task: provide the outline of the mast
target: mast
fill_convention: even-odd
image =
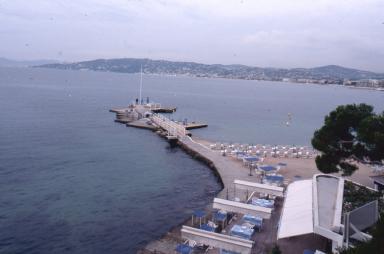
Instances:
[[[142,102],[142,64],[141,66],[140,79],[140,83],[139,98],[139,103],[141,106]]]

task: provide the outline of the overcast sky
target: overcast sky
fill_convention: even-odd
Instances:
[[[0,56],[15,59],[55,59],[63,61],[76,61],[100,58],[119,58],[128,57],[191,61],[206,63],[241,64],[264,67],[311,67],[332,64],[384,72],[384,0],[192,0],[72,0],[0,0]]]

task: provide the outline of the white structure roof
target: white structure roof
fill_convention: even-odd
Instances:
[[[384,175],[381,175],[377,176],[370,176],[370,178],[374,180],[375,183],[382,185],[384,185]]]
[[[342,247],[343,241],[343,234],[341,232],[342,227],[341,223],[344,179],[330,175],[323,174],[313,175],[313,179],[294,182],[288,186],[287,194],[282,213],[278,234],[278,239],[283,238],[313,233],[317,234],[332,240],[332,248]]]
[[[181,231],[182,237],[187,239],[196,241],[196,242],[214,247],[231,251],[243,254],[247,254],[251,253],[251,250],[254,243],[253,241],[231,236],[203,230],[183,225]]]
[[[213,208],[216,209],[225,210],[225,211],[252,215],[261,217],[265,219],[270,219],[272,211],[272,209],[258,206],[250,204],[247,204],[239,202],[222,199],[218,198],[214,198],[213,204]]]
[[[329,230],[333,230],[335,227],[340,226],[341,221],[342,205],[342,201],[344,185],[344,181],[342,179],[332,176],[320,175],[322,176],[315,177],[316,183],[313,187],[314,196],[314,225],[320,226]]]
[[[278,233],[278,239],[283,238],[311,233],[315,232],[314,231],[313,224],[313,206],[312,208],[313,197],[312,193],[313,183],[312,179],[308,180],[303,180],[294,182],[289,185],[287,189],[287,194],[284,205],[280,222]]]
[[[240,180],[234,180],[235,187],[238,189],[248,190],[255,191],[255,192],[269,194],[281,197],[285,196],[284,195],[284,188],[282,187],[274,186],[266,184],[257,183]]]

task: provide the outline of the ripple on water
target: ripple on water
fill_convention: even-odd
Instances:
[[[207,192],[203,186],[209,185],[210,194],[218,191],[220,187],[211,171],[202,164],[195,161],[179,149],[170,149],[167,143],[152,133],[144,130],[131,129],[114,123],[113,116],[104,107],[116,103],[116,93],[105,93],[105,89],[97,90],[106,82],[98,79],[93,79],[94,87],[82,86],[84,79],[72,77],[73,96],[62,98],[68,87],[62,87],[60,73],[41,75],[40,83],[30,84],[24,82],[25,76],[35,75],[36,70],[28,70],[24,73],[15,72],[14,84],[1,82],[5,75],[0,75],[1,92],[0,97],[1,119],[8,119],[0,125],[0,253],[93,253],[134,253],[137,248],[162,235],[169,229],[185,220],[191,210],[204,207],[210,200],[213,195],[205,196]],[[94,97],[97,106],[85,103],[81,98]],[[28,117],[20,117],[19,111]]]

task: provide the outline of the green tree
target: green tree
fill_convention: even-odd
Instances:
[[[351,175],[357,168],[354,162],[358,161],[360,162],[377,163],[381,164],[384,157],[384,112],[380,114],[375,114],[372,106],[365,104],[353,104],[347,105],[339,106],[325,117],[324,124],[319,130],[316,130],[312,139],[312,146],[322,153],[316,157],[316,164],[318,169],[324,173],[331,173],[342,172],[343,175]]]
[[[278,245],[274,245],[274,246],[271,251],[270,253],[273,254],[282,254],[282,253]]]

